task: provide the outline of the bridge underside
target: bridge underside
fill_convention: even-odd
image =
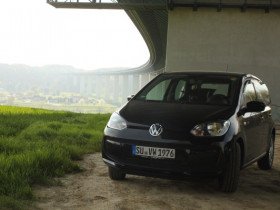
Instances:
[[[147,44],[150,52],[150,61],[138,68],[113,73],[118,74],[143,74],[158,71],[207,70],[230,71],[248,72],[260,77],[270,87],[274,111],[274,117],[280,120],[280,95],[278,94],[280,73],[280,44],[279,40],[280,34],[280,18],[279,14],[280,4],[280,0],[120,0],[116,1],[100,0],[71,0],[71,2],[63,0],[47,0],[48,3],[58,8],[114,9],[124,9],[139,30]]]

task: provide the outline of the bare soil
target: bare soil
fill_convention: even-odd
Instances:
[[[46,187],[42,186],[34,186],[34,192],[36,199],[35,208],[44,209],[72,209],[82,210],[92,209],[96,210],[101,209],[120,209],[124,210],[135,209],[147,209],[151,210],[156,209],[183,209],[194,210],[201,209],[210,210],[253,209],[264,209],[271,210],[275,209],[280,210],[280,136],[277,134],[275,153],[274,166],[272,170],[264,171],[258,169],[257,163],[241,171],[239,186],[236,193],[229,194],[218,191],[218,180],[189,180],[183,181],[127,175],[126,180],[122,181],[111,181],[108,175],[107,167],[103,162],[100,153],[85,155],[84,160],[79,163],[86,170],[81,173],[68,175],[58,179],[63,185]]]

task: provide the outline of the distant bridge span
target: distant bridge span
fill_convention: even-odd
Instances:
[[[204,70],[231,71],[246,72],[254,74],[261,77],[268,85],[271,91],[272,100],[274,107],[274,116],[280,120],[280,95],[278,92],[280,88],[279,80],[280,74],[280,0],[117,0],[67,0],[47,0],[48,3],[58,8],[108,9],[124,9],[139,30],[146,42],[150,52],[150,60],[145,64],[137,68],[116,72],[113,74],[140,74],[165,71]],[[112,72],[99,72],[99,74],[112,74]]]

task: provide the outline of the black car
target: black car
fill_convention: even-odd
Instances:
[[[221,189],[225,192],[234,192],[238,184],[240,170],[257,161],[259,168],[264,170],[271,169],[273,162],[275,134],[275,127],[271,116],[270,99],[267,86],[258,78],[250,74],[215,72],[178,72],[176,73],[166,73],[159,75],[129,100],[127,104],[118,111],[113,113],[105,129],[102,145],[102,155],[104,162],[108,165],[110,178],[114,180],[124,179],[126,174],[131,174],[158,177],[218,177]]]

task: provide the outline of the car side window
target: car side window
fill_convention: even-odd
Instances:
[[[185,92],[186,82],[185,80],[180,80],[177,84],[175,91],[175,95],[174,97],[175,101],[177,101],[185,96]]]
[[[266,85],[264,84],[259,83],[261,82],[255,81],[254,80],[254,85],[256,90],[257,100],[266,104],[267,106],[270,102],[270,98],[268,89]]]
[[[257,97],[256,96],[254,85],[250,82],[252,81],[247,81],[249,82],[246,82],[243,93],[242,107],[246,107],[246,105],[247,103],[252,101],[256,101]]]

